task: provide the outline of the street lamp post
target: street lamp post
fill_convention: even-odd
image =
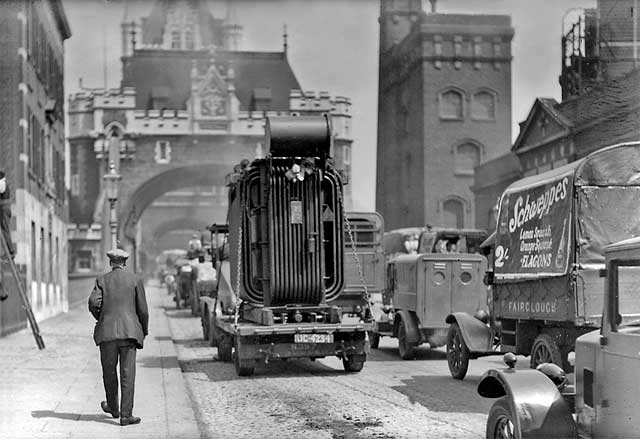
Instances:
[[[109,172],[103,176],[106,194],[110,207],[110,219],[109,223],[111,232],[111,248],[113,249],[117,248],[117,228],[118,224],[117,220],[116,205],[118,197],[119,187],[119,182],[121,179],[121,175],[117,173],[114,162],[112,160],[109,165]]]

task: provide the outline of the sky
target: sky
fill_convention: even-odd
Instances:
[[[327,91],[334,95],[350,97],[352,103],[352,131],[354,140],[352,156],[352,177],[354,210],[370,211],[375,209],[375,159],[376,155],[379,15],[379,0],[233,0],[237,22],[244,28],[240,50],[281,51],[283,43],[283,25],[287,25],[289,62],[303,89],[310,91]],[[536,97],[549,97],[560,100],[559,76],[561,55],[560,42],[563,19],[567,23],[579,13],[574,8],[595,7],[596,0],[439,0],[436,8],[438,13],[509,14],[515,34],[512,44],[512,135],[514,141],[519,132],[518,123],[525,119]],[[79,91],[80,77],[84,87],[103,87],[119,87],[121,73],[121,51],[120,24],[126,13],[129,20],[147,16],[154,0],[62,0],[72,32],[72,37],[66,41],[65,86],[67,94]],[[225,18],[226,0],[209,0],[210,8],[216,17]],[[430,11],[429,1],[423,0],[425,10]]]

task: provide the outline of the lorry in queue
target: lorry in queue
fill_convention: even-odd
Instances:
[[[344,266],[344,211],[342,181],[330,158],[332,135],[328,116],[318,117],[290,117],[268,118],[265,127],[266,157],[251,161],[245,160],[227,176],[229,204],[226,226],[211,228],[219,234],[225,231],[222,250],[215,249],[218,239],[212,239],[212,254],[226,259],[219,261],[217,297],[201,297],[203,331],[217,348],[219,360],[234,362],[237,375],[252,376],[258,363],[265,364],[274,359],[339,357],[346,372],[359,372],[364,366],[369,348],[367,334],[371,323],[359,320],[351,322],[343,321],[343,309],[334,303],[345,289]]]
[[[427,342],[432,349],[446,344],[448,329],[443,318],[452,312],[484,313],[488,315],[486,286],[482,283],[487,267],[486,257],[480,253],[480,245],[487,237],[487,231],[474,229],[459,229],[427,226],[393,230],[384,234],[384,250],[388,258],[386,270],[386,289],[383,301],[383,313],[377,315],[374,328],[370,337],[372,347],[378,347],[380,337],[387,336],[398,338],[398,351],[401,359],[410,359],[415,357],[417,347]]]
[[[640,380],[640,285],[640,238],[632,238],[604,247],[604,268],[599,271],[603,293],[601,327],[578,337],[575,343],[574,374],[567,375],[560,366],[544,362],[535,369],[515,369],[516,357],[511,353],[504,354],[508,369],[486,371],[476,389],[481,396],[496,399],[489,412],[486,430],[486,439],[516,439],[533,438],[556,439],[576,439],[629,438],[637,437],[640,430],[640,419],[637,415],[637,405],[640,401],[637,385]]]
[[[450,373],[454,378],[464,379],[470,359],[508,352],[530,356],[530,366],[534,368],[543,363],[553,363],[568,371],[572,368],[567,359],[577,338],[599,327],[603,301],[603,280],[599,275],[605,263],[604,246],[640,235],[640,142],[613,145],[600,149],[579,160],[549,171],[519,180],[507,187],[501,197],[495,234],[492,238],[492,271],[488,277],[491,288],[491,304],[489,324],[479,320],[469,313],[457,312],[445,317],[450,329],[447,344],[447,356]]]
[[[344,315],[366,321],[371,321],[374,313],[379,313],[382,305],[382,293],[385,286],[385,260],[382,247],[382,239],[384,231],[384,222],[382,216],[376,212],[346,212],[344,228],[344,273],[345,285],[343,290],[333,303],[341,308]]]

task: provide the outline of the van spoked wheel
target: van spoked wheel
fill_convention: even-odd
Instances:
[[[490,410],[487,423],[486,436],[487,439],[516,439],[516,428],[513,415],[510,409],[507,397],[500,397],[493,405]]]
[[[453,323],[449,328],[447,336],[447,346],[446,350],[447,356],[447,360],[450,373],[453,378],[462,380],[466,375],[469,363],[469,350],[464,341],[460,327],[457,323]]]
[[[414,359],[416,354],[415,349],[415,345],[409,342],[408,343],[406,329],[403,321],[401,321],[399,326],[398,333],[398,350],[400,357],[404,360]]]
[[[540,334],[535,339],[532,347],[530,361],[530,367],[535,369],[539,365],[543,363],[553,363],[564,368],[563,356],[559,347],[555,341],[550,335],[544,334]]]

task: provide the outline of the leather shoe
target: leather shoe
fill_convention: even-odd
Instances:
[[[121,417],[120,420],[120,425],[122,426],[138,424],[142,421],[140,417],[131,416],[129,417]]]
[[[120,415],[118,410],[114,411],[111,410],[108,405],[106,401],[102,401],[101,403],[101,407],[104,412],[112,415],[113,418],[118,418]]]

